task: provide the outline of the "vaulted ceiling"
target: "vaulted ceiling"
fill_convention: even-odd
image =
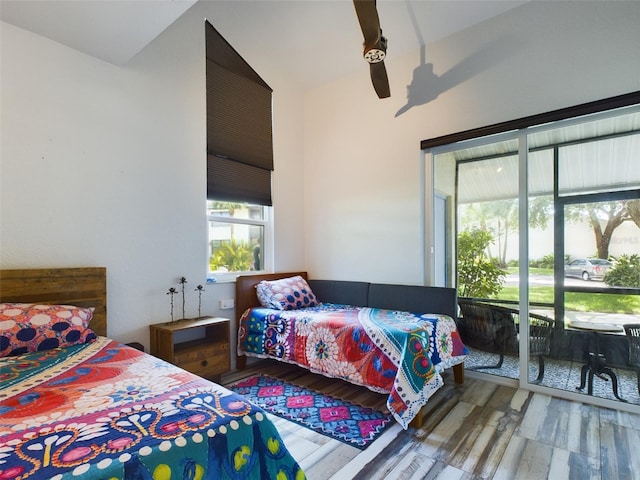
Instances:
[[[18,0],[1,0],[0,5],[0,20],[51,39],[87,54],[117,65],[124,65],[190,8],[200,8],[207,18],[243,56],[254,59],[258,55],[268,55],[270,60],[303,88],[311,88],[351,73],[363,67],[361,55],[362,36],[351,0],[198,0]],[[377,0],[382,29],[389,42],[388,54],[391,58],[424,46],[523,4],[529,0]]]

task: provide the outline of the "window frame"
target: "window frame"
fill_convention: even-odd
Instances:
[[[207,229],[207,254],[206,258],[207,272],[207,283],[221,283],[234,282],[236,278],[241,275],[263,273],[272,271],[274,258],[273,249],[273,207],[269,206],[253,204],[248,202],[233,202],[263,208],[263,219],[244,219],[206,213]],[[214,272],[209,269],[211,252],[210,251],[211,239],[209,236],[211,222],[237,225],[258,226],[263,227],[263,244],[262,261],[261,270],[255,270],[237,271],[227,272]],[[208,211],[208,202],[217,200],[207,200],[207,213]]]

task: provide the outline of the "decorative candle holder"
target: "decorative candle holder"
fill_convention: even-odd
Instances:
[[[195,290],[198,291],[198,317],[199,319],[202,315],[201,314],[201,296],[204,289],[202,285],[198,285]]]
[[[185,285],[187,282],[186,278],[183,276],[184,277],[180,277],[179,283],[181,284],[182,300],[182,319],[185,319]]]
[[[171,311],[170,310],[171,316],[171,322],[174,322],[174,295],[178,293],[176,289],[172,286],[167,293],[167,295],[170,295],[170,299]]]

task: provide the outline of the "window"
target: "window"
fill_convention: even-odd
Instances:
[[[259,205],[215,201],[209,200],[207,204],[208,232],[209,245],[208,252],[208,267],[209,277],[224,280],[231,276],[235,277],[238,273],[267,270],[270,266],[271,258],[270,253],[270,244],[271,208]]]

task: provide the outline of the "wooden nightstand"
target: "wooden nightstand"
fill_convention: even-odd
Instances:
[[[212,380],[219,381],[222,374],[230,371],[230,320],[226,318],[214,317],[202,317],[193,319],[187,319],[150,325],[150,353],[195,374]],[[193,340],[176,342],[176,333],[194,329],[204,329],[204,336]]]

